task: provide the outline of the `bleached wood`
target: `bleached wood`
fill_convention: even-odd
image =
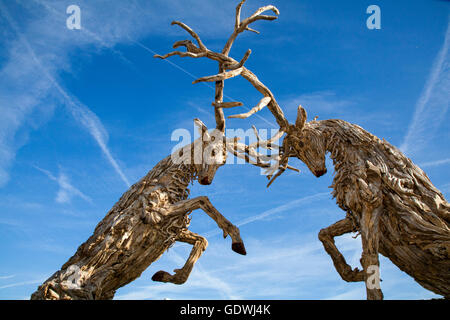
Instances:
[[[198,59],[200,51],[205,54],[201,57],[204,57],[217,61],[219,64],[219,71],[217,75],[203,78],[202,81],[206,78],[210,81],[216,81],[216,88],[215,103],[221,103],[223,99],[224,80],[228,78],[223,76],[227,69],[233,71],[238,69],[241,76],[248,81],[265,97],[270,97],[271,100],[267,107],[274,116],[281,129],[286,131],[290,125],[285,118],[283,112],[271,91],[249,70],[243,65],[252,51],[248,50],[240,62],[228,56],[233,43],[239,34],[246,30],[256,31],[249,28],[250,24],[258,20],[275,20],[278,16],[272,16],[260,15],[266,11],[271,10],[277,15],[279,14],[279,10],[273,5],[264,6],[255,11],[253,15],[241,21],[240,15],[242,6],[245,2],[245,0],[239,3],[236,8],[236,12],[235,27],[233,32],[230,36],[221,53],[211,51],[203,45],[198,35],[189,27],[179,22],[174,22],[171,24],[178,24],[187,30],[199,43],[199,48],[187,40],[179,41],[175,43],[174,48],[180,46],[185,46],[187,51],[196,55],[191,56]],[[225,121],[222,108],[216,108],[216,121],[221,124],[220,128],[225,128]],[[183,55],[178,51],[163,55],[155,55],[155,57],[164,59],[170,56],[177,55],[184,57],[188,57],[192,55]],[[236,76],[232,72],[231,76]],[[219,79],[217,81],[212,79]]]
[[[192,82],[194,84],[201,82],[210,82],[221,81],[237,76],[242,72],[243,68],[242,67],[237,69],[236,69],[226,72],[224,72],[214,75],[202,77]]]
[[[228,116],[228,118],[235,118],[244,119],[249,117],[262,109],[270,103],[271,99],[271,97],[263,97],[258,104],[249,111],[245,113],[233,115]]]
[[[241,103],[243,102],[223,102],[219,103],[213,102],[212,105],[218,108],[231,108],[244,105]]]

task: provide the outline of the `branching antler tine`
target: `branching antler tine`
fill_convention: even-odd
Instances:
[[[257,137],[257,142],[259,142],[261,140],[256,127],[253,125],[252,124],[252,128],[254,132],[256,139]]]
[[[240,106],[244,105],[243,104],[242,102],[224,102],[220,103],[212,102],[212,104],[214,107],[221,108],[230,108]]]
[[[294,170],[292,171],[298,172],[302,172],[297,168],[293,167],[289,165],[287,165],[287,169]]]
[[[243,68],[242,67],[237,69],[226,72],[225,72],[210,76],[206,76],[193,81],[193,85],[194,84],[201,82],[210,82],[221,81],[237,76],[242,73]]]
[[[248,30],[253,32],[260,33],[255,30],[248,28],[248,25],[258,20],[273,20],[277,19],[277,16],[270,16],[265,15],[261,15],[261,13],[271,9],[278,16],[279,10],[275,6],[271,5],[265,6],[258,9],[253,15],[246,19],[241,22],[240,20],[241,8],[245,1],[241,1],[236,8],[236,12],[235,27],[234,31],[223,48],[222,53],[228,56],[232,45],[238,34],[244,31],[244,30]]]
[[[256,12],[247,19],[249,19],[253,18],[257,16],[266,11],[271,10],[277,15],[281,14],[280,13],[278,9],[274,6],[272,5],[268,5],[266,6],[260,7],[259,9],[255,11]]]
[[[245,154],[241,154],[234,150],[230,151],[237,157],[243,159],[248,163],[262,168],[269,168],[271,164],[267,163],[256,162],[251,159],[250,156],[249,156]]]
[[[267,188],[274,182],[276,178],[280,176],[286,169],[287,168],[283,167],[281,168],[280,168],[278,172],[274,175],[267,185]]]
[[[260,147],[268,149],[273,149],[274,146],[276,150],[277,149],[280,147],[277,145],[272,145],[272,141],[276,140],[278,139],[273,139],[276,137],[273,137],[269,140],[261,140],[261,139],[258,133],[257,128],[253,125],[252,124],[252,128],[256,137],[257,141],[249,145],[249,148],[256,148]]]
[[[245,30],[256,33],[256,34],[260,34],[260,32],[247,26],[245,29]]]
[[[236,136],[234,141],[232,145],[234,150],[238,152],[240,152],[256,159],[256,162],[264,161],[269,162],[274,159],[272,155],[267,156],[257,152],[254,148],[250,148],[248,145],[241,143],[237,143],[238,138]]]
[[[188,47],[190,45],[194,46],[198,49],[190,40],[179,40],[181,41],[176,41],[173,45],[172,47],[175,49],[181,46]]]
[[[247,0],[243,0],[237,5],[236,10],[236,14],[235,25],[235,29],[238,29],[240,24],[240,21],[241,9],[243,5],[246,1]]]
[[[238,32],[236,33],[244,32],[242,31],[247,30],[249,24],[259,20],[268,20],[270,21],[275,20],[279,17],[276,16],[264,15],[257,14],[256,16],[255,14],[250,17],[244,20],[239,27]],[[279,10],[272,6],[270,6],[276,9],[279,15]],[[269,9],[264,10],[265,11]]]
[[[243,66],[245,62],[246,62],[250,55],[252,51],[250,50],[252,49],[248,49],[239,63],[239,67]]]
[[[288,167],[290,167],[288,163],[289,159],[289,155],[285,153],[284,153],[279,161],[280,167],[278,171],[272,178],[269,182],[267,186],[268,187],[274,182],[276,178],[280,176]],[[283,142],[283,146],[285,150],[287,140],[286,139]]]
[[[172,47],[175,49],[181,46],[184,46],[188,52],[197,53],[199,53],[203,51],[200,49],[194,44],[189,40],[182,40],[174,43]]]
[[[270,142],[277,140],[281,138],[285,132],[281,130],[277,130],[279,131],[268,141],[272,141]]]
[[[269,162],[261,162],[259,157],[255,157],[256,159],[256,161],[255,161],[251,159],[252,156],[248,154],[244,153],[238,153],[240,152],[236,149],[238,148],[230,148],[229,151],[235,155],[237,157],[243,159],[248,163],[262,168],[266,168],[267,169],[271,167]]]
[[[258,152],[253,148],[251,148],[245,144],[239,147],[245,153],[256,159],[257,162],[262,161],[268,162],[268,163],[273,160],[274,160],[275,157],[278,157],[278,155],[265,155]]]
[[[177,55],[181,57],[186,57],[199,58],[204,57],[206,56],[206,52],[196,53],[188,52],[175,51],[162,55],[155,54],[154,57],[155,58],[165,59],[171,56]]]
[[[214,111],[215,112],[216,128],[222,132],[225,132],[225,116],[222,108],[218,108],[216,107]],[[222,103],[223,101],[224,80],[220,80],[222,81],[216,81],[215,84],[215,98],[214,102],[217,103]],[[218,73],[220,74],[225,72],[225,70],[223,66],[223,62],[219,62],[219,68]]]
[[[200,38],[190,27],[183,23],[178,21],[174,21],[170,24],[174,25],[174,24],[178,25],[184,29],[196,40],[198,44],[200,49],[203,51],[207,51],[207,49],[205,45],[203,43]]]
[[[224,66],[226,69],[233,70],[242,67],[249,57],[251,53],[251,51],[252,50],[248,49],[243,57],[239,63],[237,64],[226,63]]]
[[[228,118],[238,118],[243,119],[247,118],[255,113],[259,111],[269,104],[272,99],[271,97],[263,97],[258,104],[249,111],[245,113],[233,115],[228,116]]]
[[[240,24],[240,22],[241,10],[243,5],[246,1],[247,0],[243,0],[237,5],[236,10],[236,20],[235,27],[238,28]]]
[[[289,127],[289,123],[286,119],[282,110],[276,101],[272,93],[258,78],[258,77],[249,70],[243,66],[243,70],[241,76],[251,83],[255,89],[265,96],[271,97],[272,99],[267,106],[275,118],[278,124],[282,130],[287,130]]]
[[[253,143],[248,146],[251,148],[260,147],[268,149],[279,149],[278,145],[273,143],[274,141],[279,140],[284,133],[284,131],[279,130],[274,136],[267,140],[263,140],[262,142],[258,134],[255,126],[252,126],[253,129],[257,138],[257,142]]]

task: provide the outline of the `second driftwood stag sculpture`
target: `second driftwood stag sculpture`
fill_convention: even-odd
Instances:
[[[256,32],[248,26],[256,20],[275,20],[276,16],[261,15],[270,9],[278,16],[279,10],[271,5],[260,8],[248,18],[241,21],[240,15],[244,0],[237,5],[234,30],[221,53],[210,51],[190,28],[180,22],[173,22],[188,31],[198,41],[198,47],[188,40],[176,42],[174,48],[185,46],[186,52],[175,51],[158,58],[165,58],[175,55],[197,58],[205,57],[219,62],[219,74],[201,78],[193,82],[216,81],[216,101],[212,104],[222,113],[221,107],[235,107],[243,104],[232,102],[223,103],[223,80],[240,75],[251,83],[263,96],[260,102],[247,113],[230,116],[236,118],[246,118],[266,107],[270,110],[279,125],[281,134],[287,133],[280,149],[279,170],[268,176],[271,180],[269,185],[288,168],[289,157],[296,157],[306,164],[313,174],[318,177],[326,174],[325,159],[328,152],[333,161],[336,172],[332,186],[337,203],[346,213],[346,218],[320,231],[319,237],[342,279],[349,282],[365,281],[368,299],[382,299],[383,295],[379,283],[379,253],[385,256],[425,288],[450,299],[450,205],[439,190],[435,188],[426,174],[399,150],[384,140],[380,139],[354,124],[341,120],[306,121],[306,111],[300,105],[295,125],[289,124],[271,91],[244,65],[250,54],[249,49],[240,62],[228,57],[232,44],[238,35],[246,30]],[[361,260],[362,270],[351,268],[335,245],[333,238],[351,232],[360,232],[363,250]],[[252,148],[244,148],[241,157],[254,164],[250,159]]]

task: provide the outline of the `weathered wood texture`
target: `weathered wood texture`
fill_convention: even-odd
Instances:
[[[328,120],[304,122],[302,118],[306,118],[306,112],[299,107],[299,126],[293,127],[290,133],[285,139],[289,140],[287,153],[302,160],[317,177],[326,173],[325,154],[329,153],[335,168],[335,175],[332,186],[333,194],[339,207],[347,213],[346,218],[327,228],[321,230],[319,237],[342,278],[347,281],[366,281],[370,274],[367,270],[369,266],[379,266],[378,253],[381,253],[425,288],[450,299],[450,205],[439,190],[435,188],[426,174],[399,150],[384,140],[381,140],[358,126],[342,120]],[[352,270],[335,246],[333,238],[354,231],[360,231],[363,249],[361,261],[364,271]],[[369,299],[379,299],[383,297],[381,290],[367,288],[367,294]]]
[[[177,241],[185,242],[193,245],[192,251],[185,265],[180,269],[176,269],[173,275],[163,271],[156,272],[152,280],[180,284],[186,281],[195,263],[207,246],[206,239],[188,230],[190,220],[189,215],[193,210],[201,209],[211,217],[223,231],[224,238],[229,234],[232,239],[232,250],[245,255],[245,249],[238,230],[213,207],[207,197],[199,197],[188,200],[189,190],[188,185],[195,180],[199,180],[202,184],[210,184],[218,167],[225,163],[226,150],[221,139],[216,139],[215,143],[198,140],[160,161],[149,173],[122,195],[120,199],[97,226],[92,236],[80,246],[73,256],[32,294],[32,299],[112,299],[117,289],[133,281]],[[220,156],[207,160],[207,156],[214,148]],[[199,149],[201,153],[199,165],[194,163],[194,155]],[[207,146],[209,153],[204,152]]]

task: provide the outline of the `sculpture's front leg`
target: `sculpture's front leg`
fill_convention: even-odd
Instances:
[[[323,245],[326,251],[331,257],[336,270],[344,281],[351,282],[355,282],[364,281],[364,275],[362,271],[357,268],[352,270],[351,266],[347,264],[346,260],[342,254],[335,245],[334,238],[350,232],[354,231],[354,228],[352,222],[349,218],[345,218],[326,228],[322,229],[319,233],[319,238]]]
[[[164,271],[159,271],[154,274],[152,278],[153,281],[166,282],[170,282],[176,284],[181,284],[185,283],[189,276],[192,270],[194,265],[201,255],[206,248],[208,244],[207,240],[203,237],[199,235],[188,230],[183,230],[175,240],[183,242],[193,245],[189,258],[181,269],[174,269],[175,274],[172,275]]]
[[[232,239],[232,250],[240,254],[245,255],[246,253],[245,247],[240,235],[239,229],[235,226],[222,215],[211,203],[207,196],[201,196],[196,198],[188,200],[178,202],[171,206],[170,209],[173,213],[183,213],[198,209],[201,209],[211,217],[223,231],[224,239],[228,234]]]

